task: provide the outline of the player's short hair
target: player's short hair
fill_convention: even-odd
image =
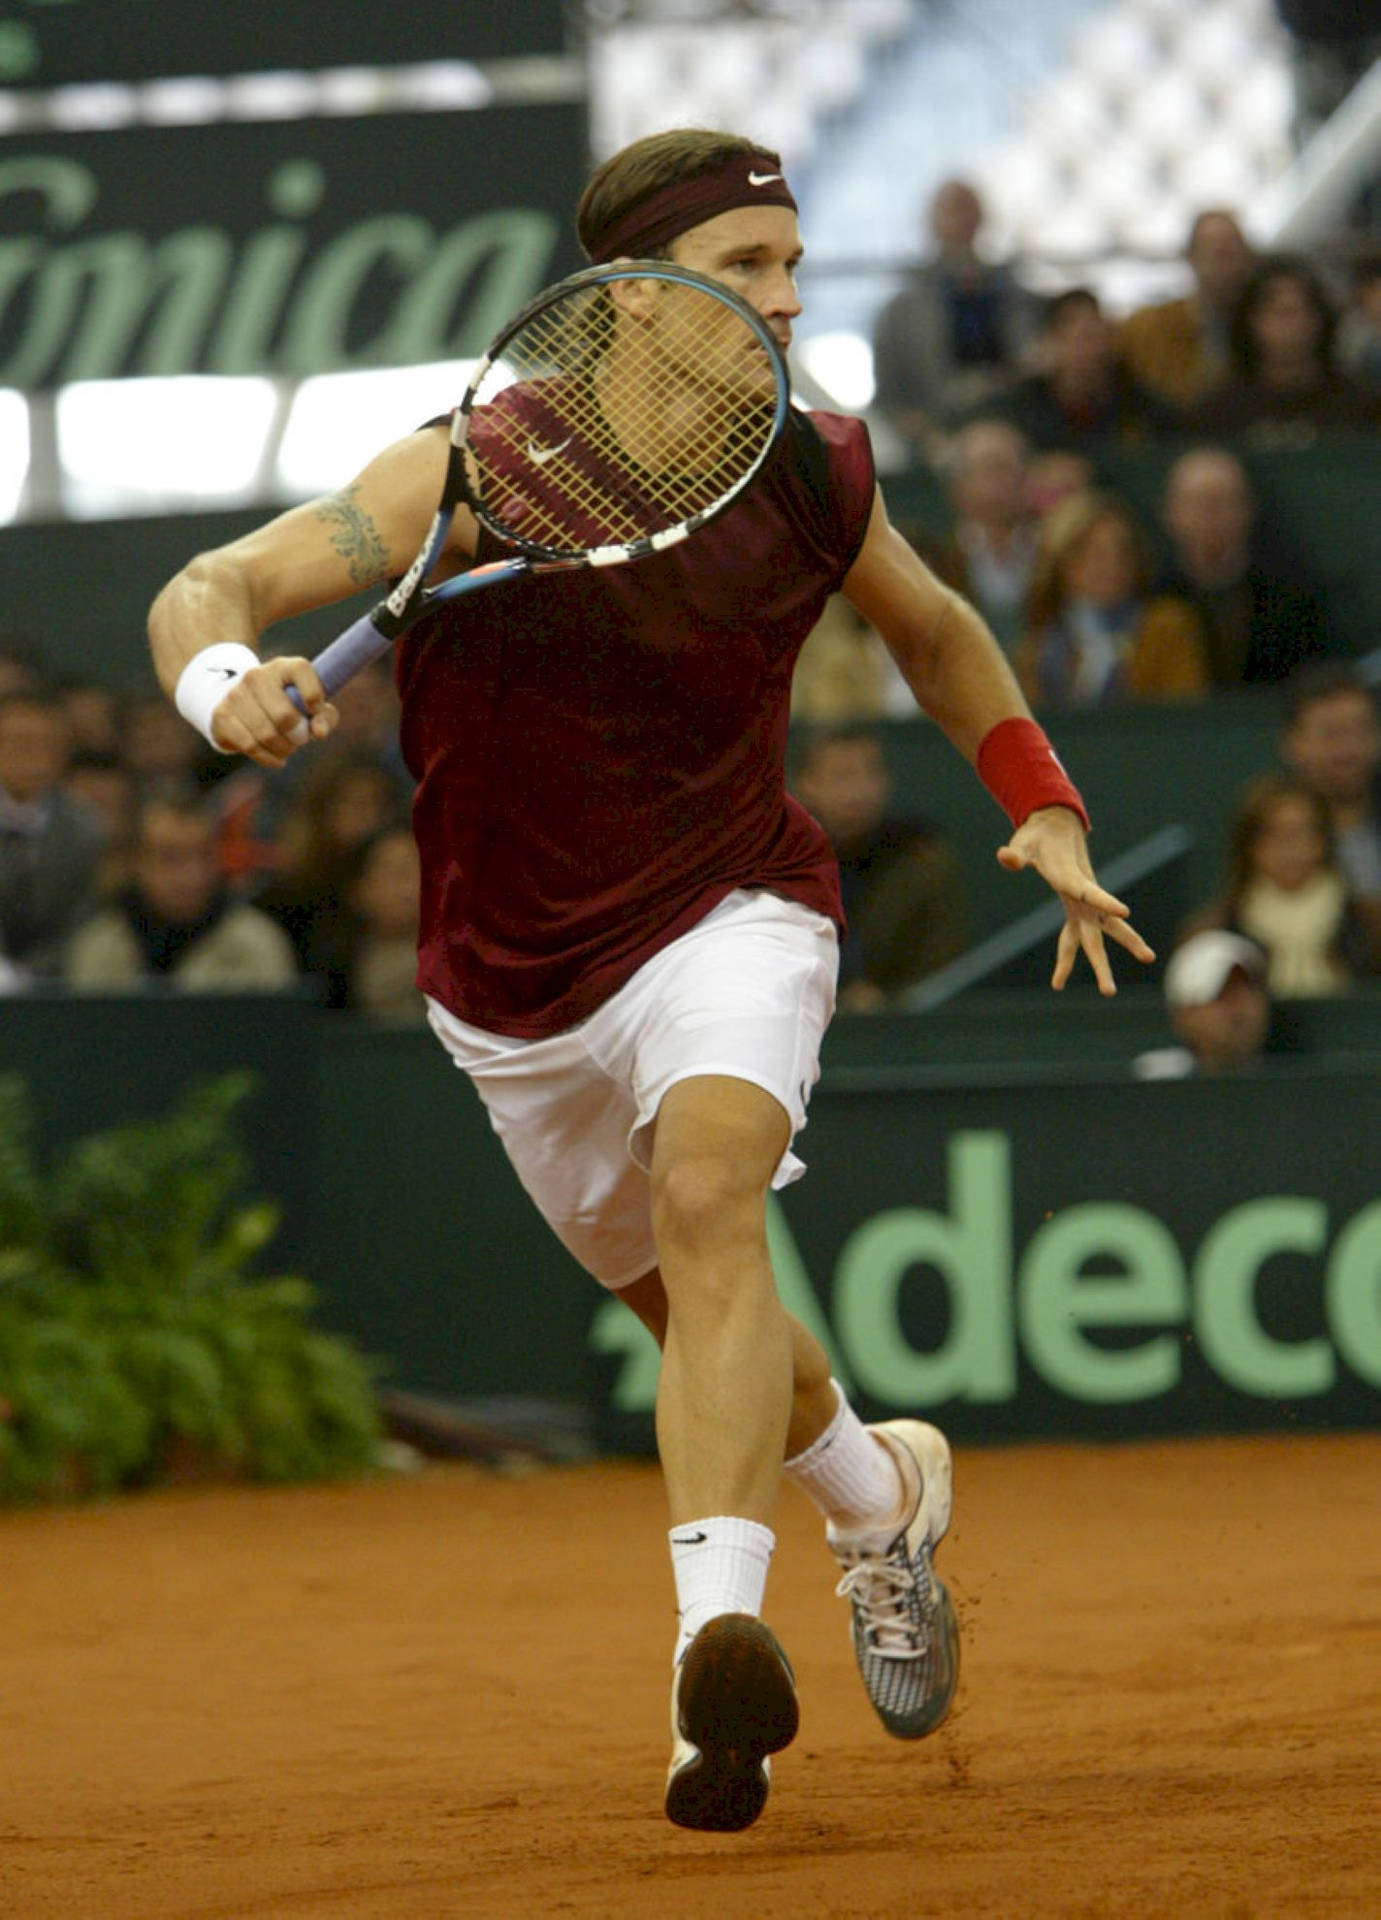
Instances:
[[[576,225],[581,245],[592,258],[598,250],[601,237],[611,232],[638,204],[667,187],[713,173],[733,159],[751,155],[775,171],[781,171],[781,156],[746,137],[719,130],[692,127],[670,129],[637,139],[604,161],[589,179],[577,206]]]

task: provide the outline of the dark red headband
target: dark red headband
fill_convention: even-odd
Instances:
[[[592,263],[605,263],[620,257],[641,258],[685,232],[726,211],[744,206],[777,205],[796,210],[797,206],[778,165],[769,155],[750,153],[735,155],[718,168],[669,185],[646,196],[590,242],[587,251]]]

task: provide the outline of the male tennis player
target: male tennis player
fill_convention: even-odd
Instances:
[[[656,1415],[681,1628],[674,1655],[667,1816],[688,1828],[738,1830],[755,1820],[768,1794],[768,1755],[790,1743],[798,1720],[793,1674],[760,1615],[783,1469],[824,1513],[867,1694],[890,1734],[915,1739],[940,1724],[958,1678],[955,1615],[931,1562],[950,1517],[950,1458],[943,1435],[919,1420],[864,1427],[834,1383],[820,1346],[778,1303],[765,1240],[765,1196],[803,1171],[793,1154],[833,1002],[841,905],[826,836],[783,787],[793,660],[831,592],[841,590],[883,636],[913,690],[1013,820],[1001,864],[1037,870],[1065,905],[1051,984],[1062,987],[1082,951],[1104,993],[1114,992],[1106,937],[1143,962],[1154,957],[1089,865],[1083,804],[1027,709],[996,643],[970,606],[939,584],[887,520],[861,422],[797,410],[765,473],[722,515],[681,545],[630,566],[536,577],[438,609],[399,643],[403,749],[417,782],[414,821],[424,869],[419,974],[436,1034],[476,1085],[523,1184],[567,1248],[654,1330],[664,1349]],[[150,618],[161,682],[215,746],[272,767],[334,725],[319,679],[301,657],[258,662],[253,643],[267,625],[401,572],[422,543],[440,488],[448,436],[433,425],[388,448],[348,486],[192,563],[163,589]],[[662,255],[724,281],[757,309],[786,348],[800,306],[793,277],[803,249],[779,156],[736,136],[681,129],[640,140],[599,167],[580,201],[577,228],[592,261]],[[498,542],[460,510],[442,562],[452,569],[499,557]]]

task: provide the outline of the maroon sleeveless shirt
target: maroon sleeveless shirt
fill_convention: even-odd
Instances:
[[[463,1021],[510,1036],[542,1038],[582,1021],[645,962],[737,888],[766,888],[841,921],[837,868],[823,831],[784,790],[791,672],[802,643],[858,553],[874,499],[874,471],[865,427],[846,416],[795,411],[763,474],[745,497],[683,544],[627,566],[523,577],[442,606],[403,638],[397,652],[404,757],[417,783],[413,817],[423,871],[418,985]],[[482,532],[480,560],[508,552]]]

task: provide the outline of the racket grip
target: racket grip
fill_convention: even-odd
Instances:
[[[380,631],[371,614],[365,614],[327,645],[312,661],[328,698],[332,695],[361,669],[388,651],[394,641]],[[289,696],[304,714],[306,710],[295,688],[288,686]]]

